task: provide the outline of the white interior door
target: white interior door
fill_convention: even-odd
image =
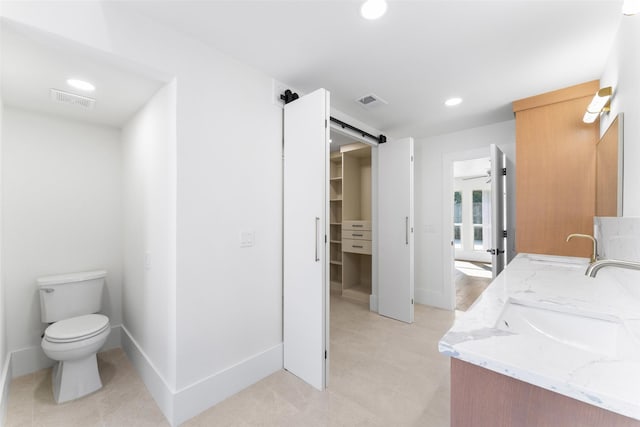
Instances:
[[[494,278],[504,269],[505,263],[505,243],[506,239],[504,235],[505,228],[505,177],[502,172],[505,167],[505,157],[503,153],[495,144],[490,144],[491,170],[491,193],[492,201],[491,212],[492,248],[490,249],[492,256],[492,273]]]
[[[322,390],[326,384],[326,362],[325,358],[328,302],[326,280],[327,247],[325,243],[326,221],[328,217],[327,178],[329,99],[329,91],[319,89],[284,106],[284,260],[283,273],[284,283],[283,314],[284,368],[302,379],[317,389]]]
[[[378,231],[378,308],[379,314],[409,323],[414,321],[414,239],[413,226],[414,220],[413,207],[414,176],[413,169],[413,138],[407,138],[378,145]]]

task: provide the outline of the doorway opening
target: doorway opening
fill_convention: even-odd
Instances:
[[[491,164],[489,156],[453,162],[453,233],[454,273],[453,278],[455,290],[455,309],[465,311],[471,306],[492,280],[492,255],[486,251],[492,249],[491,232],[491,210],[492,206],[491,193]]]
[[[329,254],[330,286],[332,298],[338,297],[371,309],[371,298],[374,294],[373,283],[374,273],[373,250],[373,193],[372,146],[331,129],[329,178],[329,209],[330,213]]]

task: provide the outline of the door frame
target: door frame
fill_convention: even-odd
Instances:
[[[453,193],[454,189],[453,168],[453,163],[459,161],[463,161],[481,158],[490,157],[489,145],[481,148],[457,152],[443,153],[443,182],[442,205],[442,223],[443,227],[442,240],[443,279],[445,299],[448,303],[447,308],[453,311],[456,305],[456,292],[454,280],[455,260],[454,250],[451,244],[453,237]]]

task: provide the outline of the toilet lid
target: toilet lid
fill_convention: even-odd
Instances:
[[[49,326],[45,331],[45,340],[52,342],[71,342],[89,338],[99,334],[109,327],[109,317],[99,314],[89,314],[59,321]]]

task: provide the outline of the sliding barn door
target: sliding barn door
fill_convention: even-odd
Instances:
[[[327,325],[328,291],[326,284],[327,247],[325,243],[326,225],[328,216],[327,179],[329,92],[321,88],[284,106],[284,266],[283,275],[284,281],[283,314],[284,368],[319,390],[326,386],[326,361],[325,357]]]
[[[414,181],[413,174],[413,138],[407,138],[378,145],[378,227],[379,231],[378,248],[378,308],[379,314],[409,323],[414,321],[414,236],[413,223],[414,219],[413,192]]]

